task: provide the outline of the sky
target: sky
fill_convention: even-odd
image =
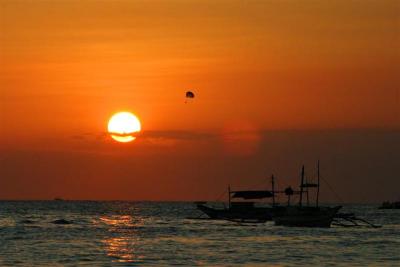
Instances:
[[[306,163],[306,175],[314,178],[316,161],[321,159],[321,170],[328,185],[322,184],[322,201],[375,202],[400,199],[400,74],[400,1],[394,1],[182,1],[62,1],[15,1],[1,0],[0,5],[0,199],[50,199],[57,197],[72,199],[175,200],[215,200],[229,185],[236,189],[257,189],[269,186],[269,176],[274,173],[280,186],[298,186],[300,166]],[[136,140],[127,144],[116,143],[107,132],[107,121],[117,111],[130,111],[138,116],[142,124],[142,131]],[[185,104],[185,93],[188,89],[196,93],[196,98]]]

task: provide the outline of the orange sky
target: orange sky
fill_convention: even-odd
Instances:
[[[340,169],[338,187],[358,170],[371,179],[383,172],[389,177],[381,196],[397,197],[392,189],[400,170],[391,157],[400,156],[399,147],[391,142],[399,138],[400,120],[400,48],[400,1],[320,1],[0,1],[0,135],[1,139],[0,198],[51,198],[56,195],[72,198],[125,199],[182,199],[211,198],[230,182],[240,186],[262,178],[274,170],[281,171],[294,179],[301,161],[312,162],[319,157],[326,160],[329,167]],[[144,132],[134,143],[126,145],[116,144],[104,133],[108,119],[114,113],[122,110],[132,111],[140,117]],[[353,198],[354,190],[360,180],[355,181],[342,193],[353,201],[365,200],[359,194]],[[325,138],[336,145],[327,146],[310,143],[311,137]],[[195,101],[185,104],[184,93],[189,88],[197,93]],[[383,163],[368,172],[361,167],[377,161]],[[344,148],[347,157],[342,155],[337,146]],[[314,147],[309,152],[305,144]],[[336,171],[328,168],[327,173]]]

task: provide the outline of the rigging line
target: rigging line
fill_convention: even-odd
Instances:
[[[325,178],[324,180],[324,177],[320,175],[320,177],[328,186],[328,187],[331,191],[332,192],[333,192],[335,196],[340,202],[342,205],[344,202],[343,200],[339,195],[328,182]]]
[[[226,188],[217,198],[215,201],[218,202],[220,201],[227,191]]]

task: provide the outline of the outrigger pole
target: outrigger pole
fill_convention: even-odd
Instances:
[[[274,187],[275,183],[274,180],[274,176],[273,174],[271,178],[272,188],[272,201],[274,207],[275,205],[275,192]]]
[[[304,176],[304,165],[302,166],[301,179],[300,192],[299,205],[301,208],[302,204],[302,198],[303,192]]]
[[[318,179],[317,188],[316,205],[317,208],[319,204],[319,198],[320,182],[320,162],[318,159],[317,164],[317,175]]]
[[[231,207],[231,194],[230,185],[228,185],[228,204],[229,210]]]

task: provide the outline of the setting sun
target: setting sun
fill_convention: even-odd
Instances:
[[[133,134],[141,131],[141,124],[138,118],[133,114],[129,112],[120,112],[115,114],[111,118],[108,123],[108,131],[113,139],[119,142],[124,142],[124,143],[132,141],[136,139],[136,138]]]

